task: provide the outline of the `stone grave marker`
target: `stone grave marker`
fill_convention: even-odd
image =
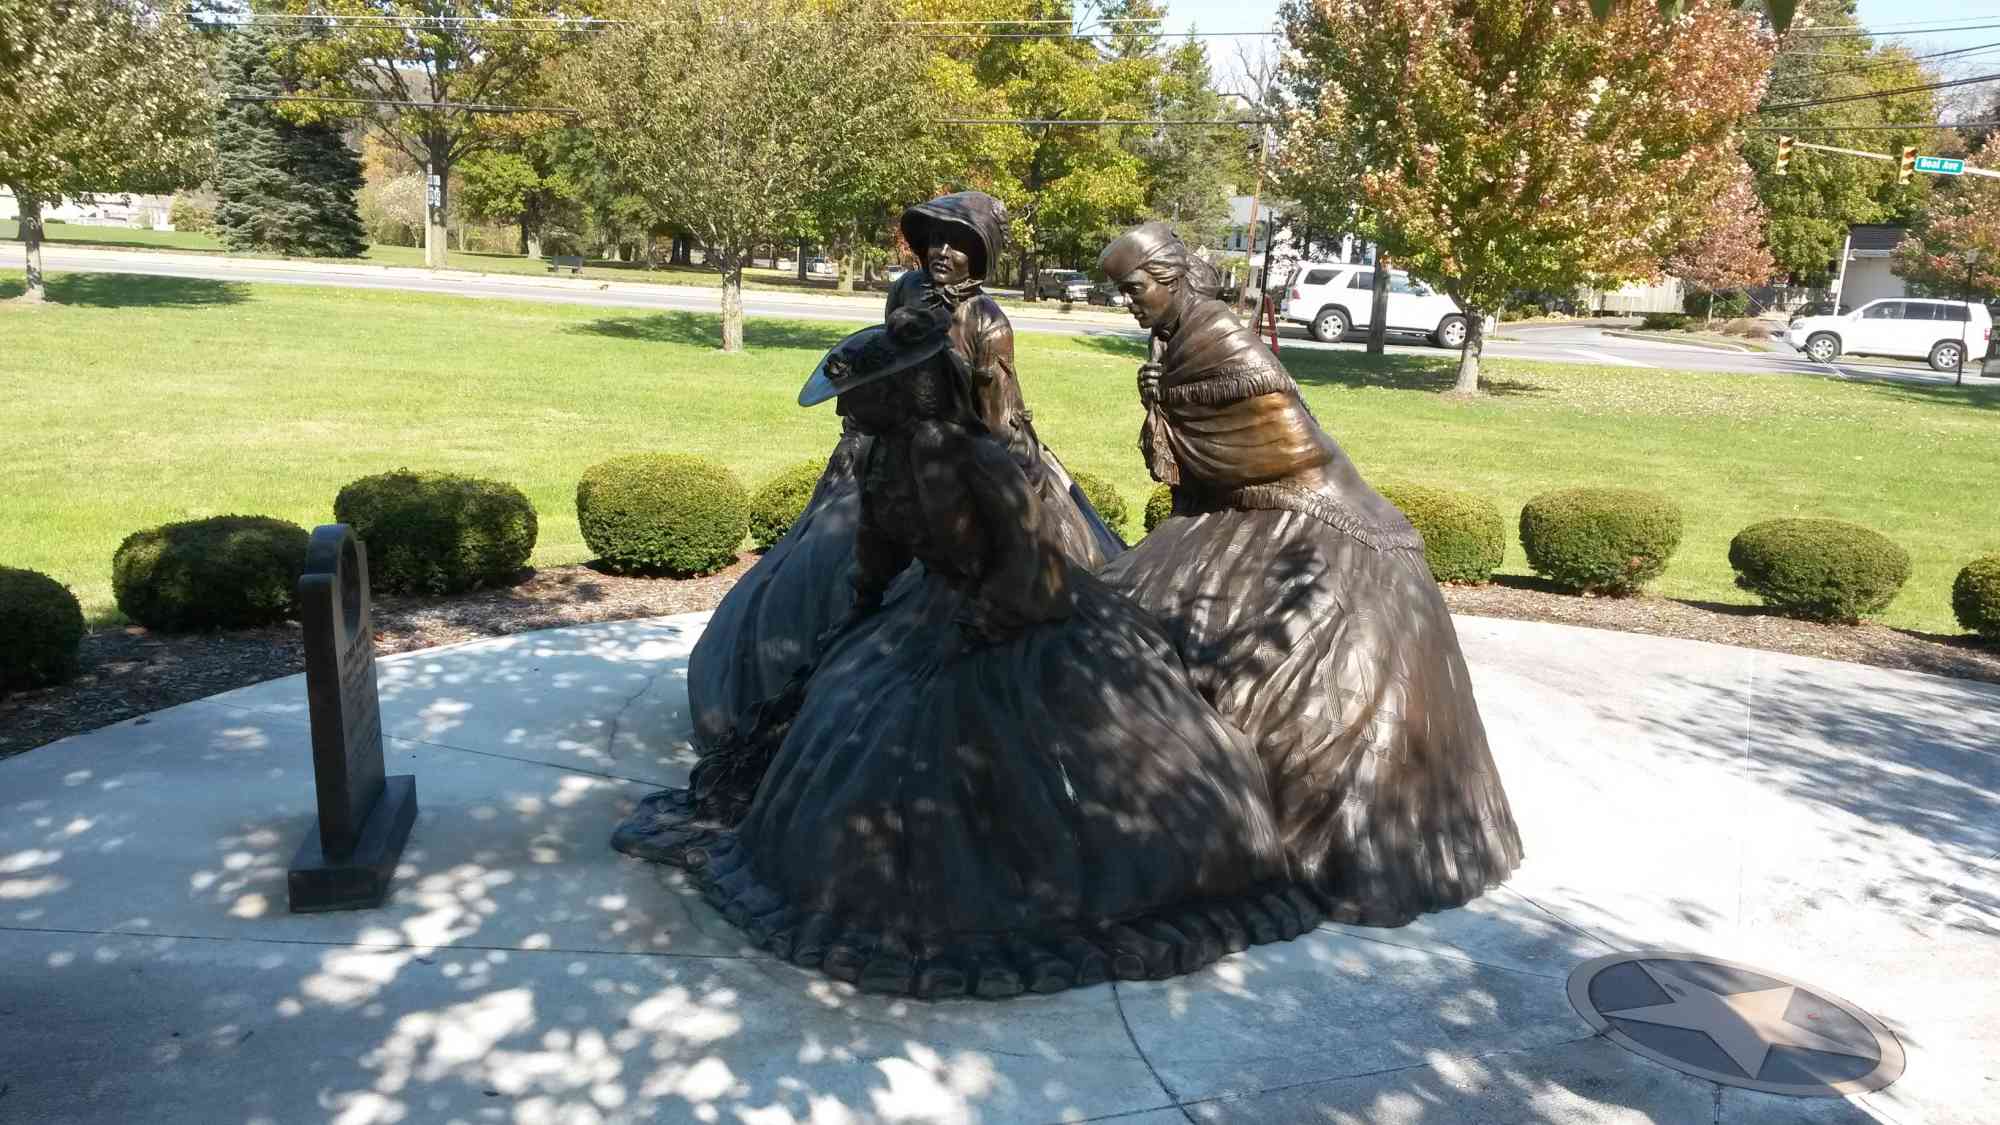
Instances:
[[[318,811],[316,829],[303,841],[288,872],[289,903],[293,913],[377,907],[386,899],[393,874],[418,811],[413,775],[385,776],[365,546],[344,523],[315,528],[298,588],[306,654],[306,677]]]

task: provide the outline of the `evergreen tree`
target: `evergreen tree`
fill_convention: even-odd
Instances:
[[[332,122],[298,124],[285,119],[277,103],[265,101],[228,101],[219,117],[216,186],[220,201],[214,217],[218,235],[232,251],[256,250],[311,257],[358,257],[367,249],[355,199],[363,183],[361,165]],[[288,92],[277,61],[283,49],[283,33],[253,25],[235,33],[223,65],[223,88],[229,97],[267,97]]]

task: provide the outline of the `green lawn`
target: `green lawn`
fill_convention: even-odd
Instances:
[[[0,440],[0,563],[49,571],[75,588],[93,617],[110,620],[109,557],[126,533],[171,520],[226,513],[271,514],[309,526],[329,519],[333,494],[350,479],[399,466],[450,469],[512,481],[528,493],[542,516],[537,564],[571,564],[587,557],[574,521],[573,486],[585,466],[610,455],[658,448],[719,457],[753,486],[794,460],[824,456],[839,428],[831,407],[799,410],[794,395],[821,352],[852,327],[752,320],[747,355],[726,358],[713,350],[714,318],[390,293],[103,275],[58,275],[45,308],[0,303],[0,400],[9,404]],[[1314,410],[1372,479],[1405,479],[1473,490],[1492,497],[1511,518],[1536,491],[1575,484],[1616,484],[1663,490],[1684,504],[1687,538],[1656,591],[1670,596],[1740,603],[1725,557],[1728,538],[1751,521],[1784,515],[1824,515],[1861,522],[1888,534],[1912,552],[1915,575],[1885,620],[1925,631],[1953,631],[1947,589],[1959,566],[2000,546],[2000,391],[1861,384],[1798,376],[1731,376],[1489,360],[1495,392],[1473,403],[1443,398],[1451,359],[1294,351],[1284,353]],[[1140,416],[1132,388],[1136,344],[1023,333],[1018,360],[1040,431],[1071,466],[1113,480],[1138,512],[1150,488],[1134,445]],[[1518,544],[1510,541],[1507,572],[1525,572]],[[20,291],[14,274],[0,276],[0,296]]]

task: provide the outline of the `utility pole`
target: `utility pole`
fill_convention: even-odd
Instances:
[[[1259,213],[1265,165],[1265,150],[1263,127],[1259,126],[1256,140],[1252,142],[1254,155],[1256,159],[1256,173],[1248,220],[1246,271],[1245,281],[1239,292],[1236,307],[1239,314],[1246,308],[1256,274],[1255,262],[1259,229]],[[1269,252],[1267,244],[1266,255],[1268,260]]]

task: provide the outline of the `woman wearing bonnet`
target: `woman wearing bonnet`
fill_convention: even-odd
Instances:
[[[1315,890],[1338,921],[1397,926],[1422,913],[1460,905],[1506,877],[1521,860],[1521,842],[1489,748],[1450,616],[1425,562],[1420,537],[1398,510],[1367,486],[1337,443],[1318,424],[1276,356],[1215,299],[1215,273],[1163,223],[1149,223],[1113,241],[1100,258],[1104,273],[1130,298],[1132,314],[1152,335],[1152,361],[1140,368],[1140,396],[1148,412],[1140,444],[1153,477],[1173,487],[1174,514],[1099,575],[1163,620],[1200,688],[1224,717],[1251,737],[1263,761],[1292,875]]]
[[[852,598],[850,562],[860,510],[858,468],[865,459],[868,439],[848,425],[831,454],[810,501],[790,529],[729,592],[714,613],[692,655],[687,676],[695,744],[705,752],[721,744],[743,724],[754,706],[780,692],[795,672],[813,660],[821,634],[841,619]],[[1015,458],[1040,499],[1047,527],[1066,556],[1091,570],[1124,549],[1035,432],[1016,376],[1013,331],[1004,313],[983,288],[989,264],[997,259],[1006,228],[1004,206],[991,195],[971,190],[943,196],[908,208],[900,220],[903,236],[924,266],[901,277],[888,294],[886,313],[912,306],[948,317],[950,341],[978,417]]]

